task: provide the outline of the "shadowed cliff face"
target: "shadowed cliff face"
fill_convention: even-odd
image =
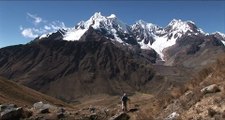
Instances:
[[[115,94],[119,94],[123,92],[129,92],[131,93],[137,90],[140,90],[142,86],[148,83],[154,75],[150,62],[142,57],[140,57],[129,50],[121,49],[115,44],[98,35],[95,33],[91,33],[92,37],[89,36],[82,41],[71,42],[59,40],[47,40],[35,41],[25,45],[20,45],[3,48],[0,51],[0,75],[21,83],[29,87],[55,97],[67,100],[72,100],[78,97],[100,93]]]

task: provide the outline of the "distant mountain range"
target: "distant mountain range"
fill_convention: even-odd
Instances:
[[[36,38],[32,41],[24,45],[18,45],[6,47],[0,49],[0,75],[46,94],[59,98],[66,101],[73,101],[79,98],[87,95],[104,94],[117,95],[124,92],[133,93],[137,91],[156,93],[166,91],[172,84],[177,85],[182,84],[191,79],[191,74],[198,71],[206,65],[215,62],[218,56],[224,55],[225,49],[224,45],[225,37],[223,33],[216,32],[211,34],[205,33],[191,21],[172,20],[165,28],[140,20],[133,25],[128,25],[121,21],[113,14],[107,17],[103,16],[99,13],[95,13],[89,20],[79,22],[74,28],[62,29],[52,33],[42,35]]]
[[[90,27],[91,27],[100,32],[104,36],[109,39],[120,43],[124,45],[139,45],[141,49],[154,49],[159,55],[161,59],[164,59],[164,55],[163,51],[164,49],[173,45],[176,43],[176,40],[184,36],[206,36],[213,35],[218,39],[225,43],[225,34],[218,32],[213,33],[211,34],[203,32],[203,30],[197,27],[194,22],[190,21],[185,21],[174,19],[165,27],[164,28],[151,23],[148,23],[142,20],[137,21],[136,23],[132,25],[128,25],[122,21],[118,18],[117,18],[115,14],[111,14],[110,16],[102,16],[100,12],[96,12],[89,20],[80,22],[73,28],[64,29],[57,31],[63,35],[59,38],[61,39],[69,41],[78,41]],[[52,33],[48,34],[44,34],[37,38],[42,39],[51,36]]]

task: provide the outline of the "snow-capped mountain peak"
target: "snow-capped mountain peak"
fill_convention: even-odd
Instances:
[[[222,33],[217,31],[217,32],[212,33],[212,35],[214,35],[217,39],[221,40],[221,41],[225,46],[225,34]]]
[[[225,40],[225,34],[222,33],[217,31],[218,32],[216,32],[212,34],[217,34],[224,38]]]
[[[101,15],[101,12],[98,12],[94,13],[94,15],[90,18],[93,19],[104,19],[105,17]]]
[[[101,22],[103,21],[107,21],[106,17],[102,16],[100,12],[96,12],[95,14],[94,12],[94,15],[90,17],[90,19],[86,21],[82,21],[78,23],[75,27],[76,28],[69,28],[63,38],[65,40],[72,41],[79,40],[83,34],[87,31],[90,26],[91,26],[96,29],[99,28]]]
[[[180,19],[173,19],[167,26],[163,28],[151,23],[146,22],[142,20],[139,20],[132,25],[128,25],[119,19],[117,17],[114,13],[108,16],[103,16],[100,11],[93,14],[88,20],[79,22],[76,26],[72,28],[68,28],[62,32],[58,32],[63,40],[71,41],[75,41],[80,39],[84,34],[84,33],[88,31],[90,27],[102,34],[102,35],[110,40],[118,42],[124,44],[135,45],[139,44],[141,49],[154,49],[159,55],[162,60],[164,59],[164,55],[163,50],[166,48],[176,44],[176,41],[183,36],[190,35],[199,35],[203,36],[208,35],[201,30],[201,29],[196,26],[194,22],[190,21],[183,21]],[[225,35],[221,33],[216,33],[215,37],[216,36],[221,39],[224,44],[225,42]],[[50,37],[52,33],[40,36],[40,38]]]
[[[132,27],[138,26],[143,28],[144,29],[148,30],[148,31],[153,33],[157,31],[159,28],[157,25],[150,23],[148,23],[142,20],[138,20]]]
[[[147,24],[148,23],[142,20],[138,20],[135,24],[136,24],[142,25],[143,29]]]
[[[118,32],[121,34],[128,34],[129,32],[129,26],[127,25],[117,18],[115,14],[111,14],[110,16],[102,16],[100,12],[97,12],[86,21],[82,21],[77,24],[75,28],[69,29],[67,33],[65,34],[63,39],[66,40],[72,41],[77,40],[79,40],[82,35],[91,27],[97,30],[105,32],[104,33],[104,35],[109,36],[110,34],[111,38],[113,35],[114,40],[115,40],[121,43],[123,42],[119,36],[118,37]]]
[[[164,28],[158,27],[158,26],[151,23],[146,23],[145,21],[141,20],[137,21],[133,26],[132,24],[132,30],[138,42],[141,46],[142,49],[154,49],[160,56],[162,60],[164,58],[163,51],[164,49],[173,45],[176,44],[176,40],[186,34],[189,35],[197,35],[202,32],[200,31],[202,30],[198,29],[194,22],[190,21],[183,21],[179,19],[174,19]]]
[[[132,32],[137,40],[139,44],[140,44],[143,49],[148,49],[152,48],[150,46],[154,41],[155,34],[156,34],[158,30],[159,32],[160,27],[158,27],[158,26],[151,23],[148,23],[142,20],[138,20],[135,24],[131,26]]]
[[[185,33],[189,31],[190,32],[194,32],[197,27],[195,26],[194,22],[190,21],[181,21],[180,19],[176,20],[178,19],[174,19],[167,25],[166,29],[168,32],[177,31],[178,32]]]

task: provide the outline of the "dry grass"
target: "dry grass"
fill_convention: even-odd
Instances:
[[[194,95],[195,96],[191,98],[193,99],[197,99],[194,101],[198,102],[190,106],[189,105],[187,110],[183,115],[187,117],[195,116],[195,118],[202,118],[209,119],[205,117],[209,117],[209,118],[218,116],[220,117],[221,115],[217,113],[218,111],[214,111],[216,110],[220,110],[219,111],[220,114],[222,109],[223,111],[223,105],[225,97],[225,74],[224,76],[225,70],[225,56],[221,56],[214,64],[209,65],[198,73],[198,75],[194,78],[196,79],[191,80],[191,82],[186,85],[186,88],[193,91]],[[199,91],[203,88],[209,85],[213,85],[211,84],[217,84],[221,90],[222,91],[217,93],[205,95]],[[197,106],[195,105],[200,106],[203,108],[196,107]],[[194,112],[196,109],[197,113]]]
[[[0,103],[11,103],[16,104],[20,106],[29,105],[31,105],[36,102],[41,101],[47,102],[52,104],[59,105],[68,106],[68,105],[61,101],[52,97],[48,96],[36,91],[26,87],[18,84],[9,80],[7,80],[4,78],[0,77]]]
[[[188,90],[192,90],[201,85],[202,86],[206,86],[212,84],[218,83],[221,82],[222,79],[225,78],[225,74],[224,76],[225,70],[225,55],[222,56],[216,60],[216,62],[207,66],[198,72],[197,74],[193,75],[193,79],[185,85],[185,88]],[[210,80],[207,80],[208,79]]]
[[[182,94],[183,96],[183,94],[185,90],[180,87],[175,88],[175,86],[171,91],[170,93],[171,95],[174,99],[179,98]]]

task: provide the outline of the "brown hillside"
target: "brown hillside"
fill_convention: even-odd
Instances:
[[[27,105],[31,105],[35,103],[36,102],[42,101],[47,102],[52,104],[61,105],[65,105],[65,103],[52,97],[48,96],[31,89],[21,85],[9,80],[7,80],[4,78],[0,77],[0,104],[5,103],[12,103],[16,104],[20,106]]]

